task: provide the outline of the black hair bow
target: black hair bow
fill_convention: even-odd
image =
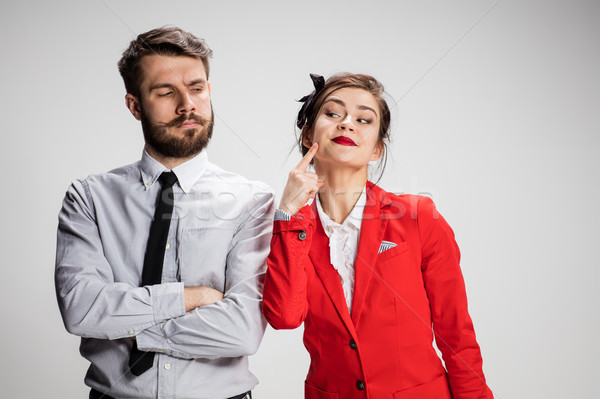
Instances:
[[[303,97],[298,101],[304,103],[301,108],[298,114],[297,119],[297,124],[298,128],[302,129],[307,122],[307,114],[312,105],[313,102],[318,93],[324,88],[325,82],[324,77],[316,74],[311,73],[310,76],[313,82],[315,89],[310,94]]]

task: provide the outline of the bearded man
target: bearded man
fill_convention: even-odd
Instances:
[[[141,121],[145,144],[141,161],[104,173],[73,181],[67,192],[59,216],[55,278],[58,302],[66,329],[81,338],[80,353],[91,363],[84,381],[91,389],[89,398],[249,398],[258,379],[248,369],[248,356],[256,351],[262,339],[266,324],[261,315],[262,285],[272,228],[273,194],[269,187],[224,170],[209,162],[205,150],[213,131],[209,60],[212,52],[203,40],[175,27],[155,29],[139,35],[124,52],[118,66],[126,88],[126,105],[134,117]]]

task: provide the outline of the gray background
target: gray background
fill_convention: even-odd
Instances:
[[[124,106],[124,89],[115,65],[122,51],[139,32],[172,23],[205,38],[214,50],[211,76],[216,123],[215,136],[209,147],[209,158],[225,168],[268,183],[280,194],[289,170],[300,158],[292,149],[297,99],[311,90],[310,71],[327,75],[343,70],[374,74],[395,100],[392,157],[381,185],[392,192],[429,192],[454,229],[463,254],[463,272],[488,381],[497,398],[598,398],[599,358],[598,230],[600,101],[600,5],[598,1],[526,1],[506,0],[430,1],[302,1],[286,3],[277,1],[59,1],[3,1],[0,9],[2,146],[0,161],[3,174],[1,206],[3,216],[0,245],[3,261],[0,288],[2,360],[0,364],[1,398],[87,398],[83,378],[87,365],[78,353],[78,339],[64,331],[55,300],[53,282],[56,218],[64,192],[71,180],[138,160],[143,148],[141,128]],[[280,332],[269,329],[251,364],[261,382],[255,391],[256,398],[301,398],[308,360],[301,342],[301,330]]]

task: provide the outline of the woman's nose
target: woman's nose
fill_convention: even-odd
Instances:
[[[351,115],[347,115],[339,124],[338,127],[343,130],[348,130],[352,131],[356,128],[355,127],[350,116]]]

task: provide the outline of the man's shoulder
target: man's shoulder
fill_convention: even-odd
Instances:
[[[90,202],[94,193],[111,193],[124,192],[134,179],[140,179],[139,168],[139,161],[131,164],[116,168],[106,172],[92,174],[73,180],[67,190],[67,196],[85,197]]]
[[[123,193],[127,192],[128,182],[132,181],[133,177],[137,174],[139,180],[139,162],[137,162],[114,169],[107,172],[91,174],[71,181],[65,195],[65,201],[70,202],[85,202],[89,208],[93,209],[97,198],[106,195],[114,196],[118,193]]]
[[[104,185],[118,182],[131,177],[139,178],[139,161],[133,163],[116,168],[106,172],[91,174],[85,177],[76,180],[83,184],[88,185]]]

